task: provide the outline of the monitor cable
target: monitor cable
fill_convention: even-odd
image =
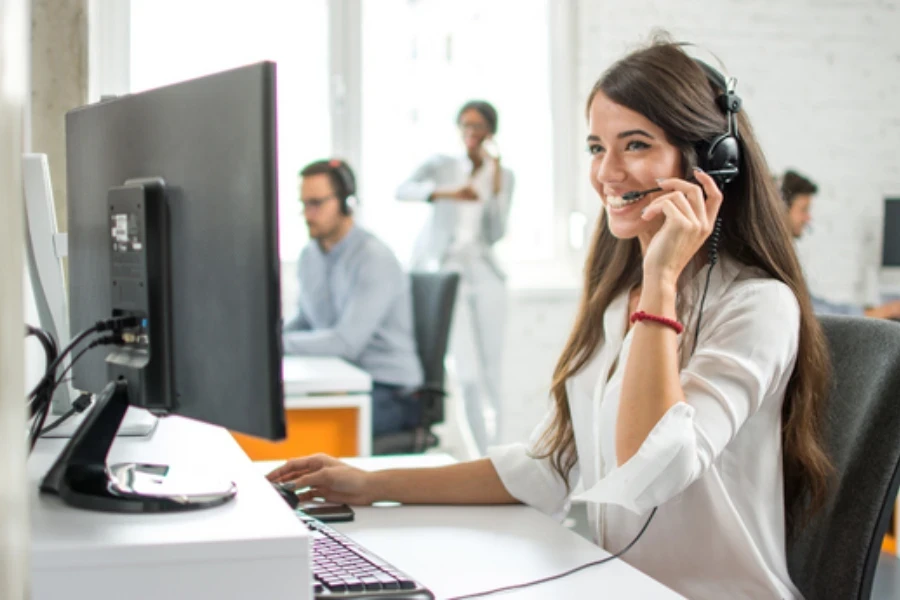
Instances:
[[[98,346],[123,343],[121,331],[138,323],[136,316],[99,321],[90,328],[82,332],[58,355],[47,353],[48,365],[42,378],[29,395],[29,412],[32,419],[29,434],[29,453],[33,450],[37,440],[42,434],[56,428],[75,414],[82,412],[93,403],[90,396],[86,394],[76,399],[66,413],[44,428],[55,390],[64,382],[66,374],[87,351]],[[112,334],[95,340],[79,352],[57,378],[56,371],[65,355],[69,353],[81,342],[95,332],[113,330]],[[33,335],[39,339],[44,347],[54,349],[56,345],[52,337],[45,331],[29,326],[26,331],[27,336]]]

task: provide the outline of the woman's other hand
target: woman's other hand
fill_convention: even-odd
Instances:
[[[300,501],[308,501],[314,498],[322,498],[327,501],[357,505],[367,505],[376,500],[370,488],[370,473],[350,466],[339,460],[324,454],[318,454],[290,460],[267,475],[267,479],[273,483],[292,483]]]

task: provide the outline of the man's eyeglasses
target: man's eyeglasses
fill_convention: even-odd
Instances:
[[[337,196],[333,194],[326,196],[317,198],[313,198],[301,199],[300,202],[303,208],[302,208],[304,212],[308,210],[317,210],[324,204],[328,201],[333,198],[337,198]]]

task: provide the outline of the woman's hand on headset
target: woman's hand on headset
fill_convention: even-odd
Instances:
[[[699,169],[695,169],[694,174],[698,184],[678,178],[660,179],[659,184],[664,193],[644,208],[642,218],[649,222],[661,215],[665,217],[662,227],[655,233],[647,246],[643,260],[644,283],[653,282],[674,286],[683,270],[703,246],[713,229],[723,198],[722,194],[712,177]]]

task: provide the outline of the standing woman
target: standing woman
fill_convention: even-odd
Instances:
[[[493,137],[497,133],[498,117],[495,108],[487,101],[473,100],[464,104],[458,113],[457,121],[466,153],[458,156],[438,154],[427,160],[396,190],[398,200],[428,202],[433,209],[414,247],[412,265],[413,270],[452,271],[460,273],[461,279],[454,316],[450,351],[453,356],[470,426],[481,453],[494,441],[499,431],[502,355],[506,304],[505,275],[491,249],[505,234],[514,182],[513,172],[502,167]]]

